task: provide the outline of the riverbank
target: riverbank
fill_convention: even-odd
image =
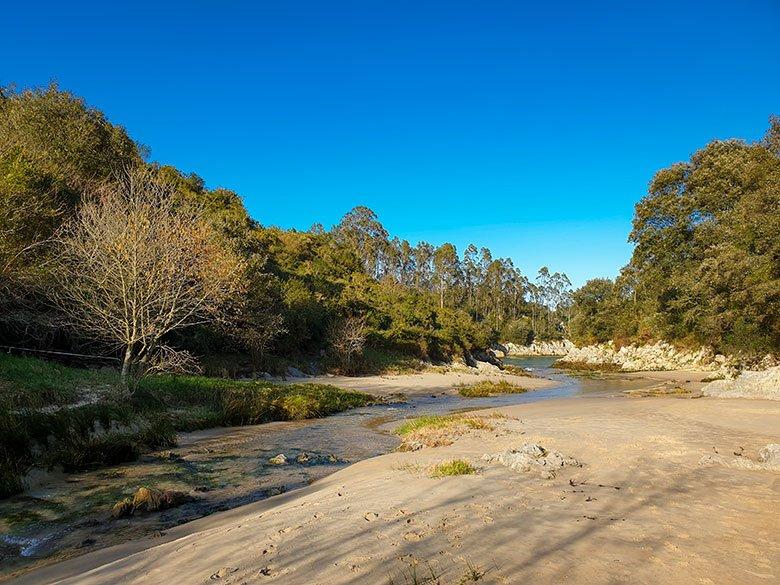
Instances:
[[[777,471],[747,464],[766,443],[780,443],[776,423],[780,410],[778,402],[719,399],[643,398],[608,395],[572,398],[503,407],[476,414],[486,417],[484,427],[469,430],[450,445],[376,457],[351,465],[305,488],[172,528],[163,534],[102,550],[32,573],[18,582],[110,583],[117,582],[237,583],[264,580],[283,583],[325,583],[412,582],[413,576],[437,575],[442,583],[456,583],[469,575],[483,575],[485,582],[538,582],[768,583],[777,579],[780,530],[772,513],[780,504]],[[583,466],[562,467],[549,480],[535,468],[521,472],[482,458],[532,442],[576,460]],[[433,478],[430,471],[437,463],[462,459],[477,468],[476,474]],[[396,380],[375,380],[376,387],[395,388]],[[687,373],[677,375],[700,385]]]
[[[402,396],[410,398],[434,394],[447,395],[458,395],[457,386],[485,380],[504,380],[530,390],[537,390],[554,387],[559,384],[543,377],[519,376],[500,371],[478,371],[474,368],[450,368],[442,372],[428,371],[412,374],[391,375],[347,376],[324,375],[302,378],[293,378],[280,382],[292,384],[302,382],[331,385],[346,389],[364,392],[376,397],[389,398]]]
[[[280,388],[340,388],[346,393],[369,389],[379,402],[325,418],[276,422],[238,427],[219,427],[177,434],[177,446],[143,454],[139,460],[79,473],[36,473],[27,491],[0,501],[0,580],[14,572],[155,534],[192,520],[306,486],[353,463],[393,451],[401,441],[385,427],[394,421],[418,414],[444,414],[457,410],[544,399],[573,392],[562,388],[557,381],[491,372],[451,370],[407,375],[352,377],[332,376],[286,380]],[[116,520],[108,519],[114,503],[130,496],[141,486],[180,492],[192,497],[187,503],[167,511]],[[472,399],[459,397],[458,386],[486,380],[508,381],[530,391],[524,394]],[[289,465],[274,465],[271,461],[281,453],[289,459]]]

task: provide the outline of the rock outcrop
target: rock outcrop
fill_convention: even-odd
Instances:
[[[555,478],[556,471],[568,466],[580,467],[582,465],[575,459],[556,451],[547,450],[540,445],[533,443],[527,443],[518,448],[495,454],[484,454],[482,460],[489,462],[496,462],[517,471],[526,472],[532,471],[547,479]]]
[[[496,349],[509,356],[566,356],[570,350],[575,349],[575,345],[570,341],[565,339],[560,341],[538,342],[534,342],[527,346],[519,345],[509,342],[496,346]]]
[[[780,365],[761,371],[753,371],[747,370],[742,372],[734,379],[717,380],[709,383],[702,390],[702,394],[706,396],[725,398],[744,398],[780,400]]]
[[[701,371],[713,371],[725,370],[728,359],[724,355],[716,354],[709,348],[702,348],[696,351],[680,350],[666,342],[660,341],[654,344],[623,346],[617,349],[612,342],[579,348],[573,347],[560,361],[564,364],[581,365],[597,367],[603,365],[607,369],[618,369],[624,371],[692,370]]]

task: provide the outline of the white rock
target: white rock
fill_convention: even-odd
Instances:
[[[746,398],[759,399],[780,400],[780,365],[763,371],[744,371],[734,379],[716,380],[706,385],[702,390],[702,395],[721,398]]]

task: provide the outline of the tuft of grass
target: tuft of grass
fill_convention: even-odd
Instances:
[[[484,380],[479,382],[472,384],[458,386],[458,391],[461,396],[469,398],[494,396],[502,394],[518,394],[527,392],[526,388],[509,382],[505,380],[494,381],[490,380]]]
[[[461,415],[426,415],[409,420],[401,424],[395,429],[395,433],[403,437],[424,430],[435,430],[446,429],[458,426],[465,426],[472,429],[492,429],[490,425],[480,418],[468,417]]]
[[[451,476],[470,475],[476,473],[476,468],[466,461],[462,459],[456,459],[441,463],[433,467],[431,471],[431,477],[442,477]]]

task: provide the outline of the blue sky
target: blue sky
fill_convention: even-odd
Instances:
[[[0,84],[41,85],[51,80],[80,95],[152,149],[152,159],[201,175],[210,187],[225,186],[241,193],[251,214],[264,224],[306,229],[316,221],[330,227],[355,204],[374,208],[390,233],[415,240],[485,245],[532,274],[542,265],[567,272],[577,285],[594,276],[614,276],[631,255],[627,239],[634,204],[644,193],[654,171],[689,155],[712,138],[758,138],[764,133],[769,113],[780,113],[780,2],[774,0],[687,2],[426,2],[334,1],[94,3],[13,3],[3,8],[3,34],[0,38]]]

